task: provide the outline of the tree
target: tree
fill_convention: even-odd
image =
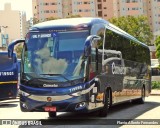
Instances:
[[[21,53],[23,48],[23,44],[20,44],[15,47],[15,51],[17,55],[17,59],[18,57],[20,60],[21,57]]]
[[[158,36],[155,41],[156,49],[156,56],[158,59],[160,63],[160,36]]]
[[[148,45],[151,45],[151,41],[153,37],[153,35],[150,28],[147,18],[148,17],[142,16],[135,17],[133,16],[124,16],[117,18],[113,18],[109,19],[109,21],[123,30],[130,34],[136,38],[140,41]]]
[[[82,17],[79,15],[73,15],[66,17],[67,18],[73,18]]]
[[[39,20],[37,18],[33,18],[33,24],[35,24],[39,23]]]

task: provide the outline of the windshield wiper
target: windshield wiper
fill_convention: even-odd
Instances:
[[[68,78],[61,74],[41,74],[39,75],[43,75],[56,76],[60,76],[71,83],[72,86],[72,81],[68,79]]]
[[[49,80],[45,78],[40,78],[42,77],[38,78],[33,78],[29,80],[28,79],[24,79],[25,83],[25,84],[29,84],[34,81],[42,79],[43,80]]]

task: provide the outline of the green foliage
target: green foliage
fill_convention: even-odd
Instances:
[[[160,82],[154,81],[152,83],[152,89],[160,89]]]
[[[155,41],[156,49],[156,56],[160,61],[160,36],[158,36]]]
[[[66,17],[67,18],[71,18],[82,17],[79,15],[73,15]]]
[[[37,18],[33,18],[33,24],[35,24],[39,23],[39,20]]]
[[[21,59],[19,58],[21,58],[21,54],[23,47],[23,46],[24,45],[20,44],[15,47],[15,51],[17,55],[17,58]]]
[[[152,44],[151,43],[151,41],[153,37],[150,27],[148,22],[147,17],[143,16],[133,17],[135,16],[121,16],[123,17],[115,18],[111,18],[109,21],[123,30],[130,34],[136,38],[140,41],[148,45]]]

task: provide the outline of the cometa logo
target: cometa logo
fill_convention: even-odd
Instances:
[[[117,67],[113,61],[112,66],[112,74],[120,74],[118,75],[122,74],[120,75],[124,74],[122,75],[126,74],[126,70],[125,67],[118,66]]]
[[[56,84],[43,84],[43,87],[58,87],[58,85]]]

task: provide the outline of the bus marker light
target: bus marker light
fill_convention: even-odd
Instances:
[[[99,101],[103,101],[104,93],[98,93],[97,97],[96,95],[96,100]]]
[[[95,102],[95,96],[93,95],[91,95],[91,102]]]
[[[97,87],[94,87],[93,89],[93,93],[97,93]]]

